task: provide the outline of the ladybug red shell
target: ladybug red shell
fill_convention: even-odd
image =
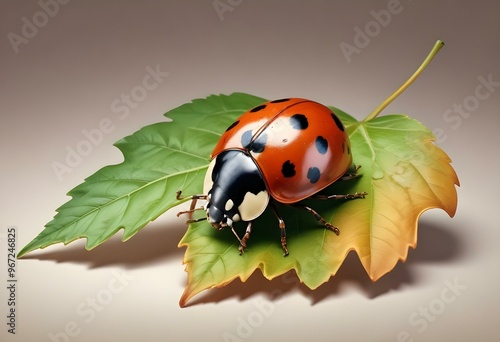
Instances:
[[[193,203],[190,212],[199,209],[206,210],[206,218],[213,227],[219,230],[229,226],[240,242],[240,254],[244,250],[252,228],[253,221],[263,213],[270,203],[278,219],[281,230],[281,244],[285,255],[287,255],[285,224],[277,212],[274,202],[278,202],[304,208],[313,214],[318,221],[338,234],[339,230],[327,222],[313,209],[299,203],[303,199],[310,197],[345,175],[354,176],[356,170],[347,172],[352,164],[352,159],[349,139],[341,120],[327,107],[311,100],[299,98],[290,98],[267,102],[246,112],[227,128],[214,148],[204,182],[204,194],[191,196]],[[240,239],[233,227],[233,222],[246,221],[248,225],[244,237]],[[323,198],[353,198],[364,197],[365,193],[350,195],[339,195],[323,196]],[[205,207],[194,209],[194,202],[198,199],[207,199]]]
[[[291,98],[267,102],[252,109],[245,113],[231,125],[221,137],[212,153],[212,159],[223,151],[233,149],[241,150],[250,155],[262,173],[267,189],[272,197],[282,203],[294,203],[306,198],[330,185],[344,175],[352,163],[349,139],[341,120],[327,107],[316,102],[300,98]]]

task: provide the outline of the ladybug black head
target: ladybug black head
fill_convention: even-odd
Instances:
[[[206,209],[207,217],[208,222],[217,230],[221,230],[228,226],[232,226],[232,220],[228,218],[226,214],[221,210],[216,207],[213,203],[209,202]]]
[[[262,213],[266,207],[269,201],[269,196],[262,176],[258,168],[250,155],[240,150],[229,150],[221,153],[211,162],[205,180],[204,189],[207,194],[207,198],[208,202],[206,208],[208,222],[216,229],[220,230],[228,226],[232,227],[233,222],[241,221],[252,221]]]

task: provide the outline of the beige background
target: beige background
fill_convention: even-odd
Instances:
[[[497,341],[500,337],[499,255],[500,232],[498,220],[499,187],[500,49],[500,7],[497,1],[353,1],[349,2],[317,1],[137,1],[70,1],[56,6],[55,0],[2,2],[0,12],[0,96],[1,114],[0,137],[0,235],[2,250],[0,257],[0,340],[5,341],[247,341],[396,341],[405,334],[417,341]],[[186,227],[169,212],[126,243],[116,238],[88,253],[80,240],[66,247],[54,246],[17,263],[17,335],[6,332],[6,235],[8,227],[17,226],[19,249],[33,239],[67,199],[66,193],[99,168],[122,160],[114,142],[146,125],[163,120],[162,113],[185,102],[214,93],[246,92],[268,98],[303,96],[339,107],[361,120],[412,73],[438,38],[447,44],[421,78],[384,112],[409,114],[440,134],[438,145],[450,155],[461,180],[458,214],[452,220],[441,210],[428,211],[421,217],[418,249],[410,251],[408,261],[372,285],[355,256],[350,256],[337,276],[314,292],[296,284],[288,277],[267,281],[258,272],[246,283],[235,282],[225,288],[205,292],[195,297],[188,308],[180,309],[177,304],[187,278],[182,263],[183,250],[176,247]],[[59,178],[52,168],[54,162],[64,163],[68,152],[87,141],[83,131],[97,129],[104,119],[109,125],[101,140]],[[168,74],[151,91],[138,92],[147,67],[156,68]],[[142,97],[128,115],[116,108],[123,94],[130,94],[133,89]],[[358,44],[359,51],[346,58],[339,46]],[[476,93],[481,77],[494,80],[489,90]],[[226,3],[226,11],[218,14],[214,4]],[[370,32],[369,40],[359,38],[359,30]],[[270,296],[276,289],[283,294],[277,298]]]

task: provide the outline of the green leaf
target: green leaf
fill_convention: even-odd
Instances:
[[[236,92],[229,96],[212,96],[183,105],[165,114],[173,122],[160,122],[146,127],[114,144],[123,152],[124,160],[121,164],[107,166],[98,171],[68,193],[73,198],[56,210],[57,214],[39,235],[19,252],[19,258],[36,249],[59,243],[67,244],[79,238],[87,238],[86,249],[92,249],[105,241],[123,228],[123,241],[128,240],[149,222],[180,202],[176,200],[176,191],[181,189],[187,193],[199,193],[210,154],[220,135],[220,131],[248,108],[262,102],[261,98]]]
[[[323,192],[329,194],[342,194],[368,191],[366,198],[347,201],[331,201],[309,200],[307,204],[314,208],[330,223],[340,228],[340,237],[326,229],[308,213],[285,207],[278,208],[286,223],[289,257],[283,258],[280,242],[280,233],[277,220],[271,213],[267,212],[255,222],[248,248],[242,256],[238,255],[238,242],[229,230],[223,232],[215,231],[205,221],[191,225],[179,245],[188,247],[184,259],[189,281],[179,303],[183,307],[190,298],[204,289],[223,286],[237,278],[244,282],[256,269],[260,269],[268,280],[294,269],[302,283],[314,290],[335,274],[350,251],[355,250],[370,278],[375,281],[392,269],[399,260],[406,260],[408,247],[415,247],[416,243],[418,218],[423,211],[432,208],[443,208],[451,217],[455,213],[457,202],[456,186],[458,180],[447,155],[433,144],[434,135],[420,123],[404,115],[391,115],[360,122],[338,109],[333,108],[344,123],[350,136],[352,153],[356,164],[362,166],[358,173],[362,176],[348,181],[335,183]],[[245,225],[239,225],[237,229],[240,236],[244,234]]]

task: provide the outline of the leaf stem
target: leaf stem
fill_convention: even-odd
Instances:
[[[428,55],[417,70],[409,77],[407,81],[400,86],[397,90],[386,99],[372,112],[362,121],[366,122],[377,117],[381,112],[413,83],[420,75],[430,63],[431,61],[442,47],[444,46],[444,41],[438,40]]]

